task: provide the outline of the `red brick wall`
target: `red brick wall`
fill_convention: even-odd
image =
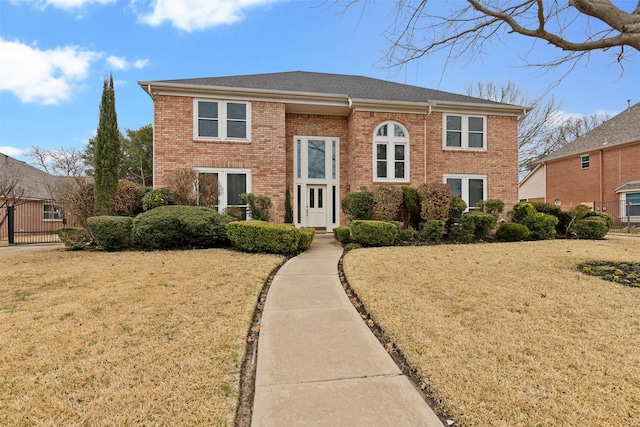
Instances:
[[[154,100],[155,129],[154,144],[154,186],[159,187],[167,186],[173,173],[181,169],[199,167],[226,168],[244,168],[251,169],[251,189],[252,193],[269,196],[273,205],[272,220],[279,222],[284,221],[284,184],[286,176],[286,151],[284,103],[251,102],[251,142],[202,141],[193,139],[193,98],[159,95]]]
[[[546,168],[547,172],[546,187],[547,201],[553,202],[557,199],[561,199],[563,209],[568,209],[582,202],[601,201],[600,186],[601,155],[602,159],[603,193],[602,200],[607,201],[619,200],[619,195],[614,192],[616,188],[628,181],[640,179],[640,143],[632,145],[608,150],[602,152],[598,151],[590,153],[590,164],[588,169],[581,169],[580,155],[547,163]]]
[[[504,200],[507,209],[517,202],[518,183],[517,156],[517,117],[487,116],[487,152],[450,151],[442,149],[442,114],[436,111],[430,115],[422,114],[372,112],[355,111],[347,117],[304,114],[285,114],[284,103],[252,102],[251,112],[252,142],[193,141],[193,98],[159,95],[154,100],[155,129],[154,150],[154,183],[156,187],[166,186],[172,174],[179,169],[198,167],[233,168],[247,168],[252,170],[252,192],[269,196],[273,202],[272,217],[274,221],[283,221],[285,184],[293,186],[293,135],[340,137],[340,158],[341,198],[349,191],[373,188],[373,132],[380,123],[392,119],[404,125],[409,133],[410,182],[397,184],[416,186],[425,181],[430,182],[442,182],[443,174],[482,174],[488,176],[488,197]],[[426,158],[427,166],[425,174],[425,118],[426,122]]]

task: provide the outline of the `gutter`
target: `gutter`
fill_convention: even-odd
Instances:
[[[430,103],[428,106],[428,112],[425,116],[424,123],[424,166],[423,171],[424,169],[424,176],[423,181],[426,185],[427,181],[427,121],[429,117],[432,113],[432,106]]]

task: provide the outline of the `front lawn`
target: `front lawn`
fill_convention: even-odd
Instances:
[[[531,242],[358,249],[348,253],[343,261],[346,278],[376,322],[381,326],[419,372],[445,411],[463,426],[569,426],[640,425],[640,290],[581,273],[576,266],[583,262],[600,260],[640,262],[640,238],[610,238],[602,241],[560,240]]]
[[[31,425],[187,425],[220,426],[233,425],[237,402],[240,367],[245,352],[246,338],[258,296],[270,272],[284,260],[281,256],[244,254],[221,249],[150,252],[69,252],[58,249],[36,249],[0,253],[0,425],[22,426]]]

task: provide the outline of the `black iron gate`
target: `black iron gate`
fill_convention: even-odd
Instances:
[[[637,230],[640,225],[640,204],[622,200],[616,201],[594,202],[594,211],[607,213],[613,217],[614,221],[613,229],[616,229],[630,233]]]
[[[0,209],[0,242],[7,244],[51,243],[60,241],[56,233],[57,229],[65,226],[67,222],[65,217],[64,208],[53,200],[32,200],[28,201],[22,201],[14,205],[5,206]]]

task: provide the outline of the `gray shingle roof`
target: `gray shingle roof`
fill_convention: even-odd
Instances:
[[[51,191],[55,184],[64,178],[51,175],[32,166],[4,154],[0,153],[0,179],[4,179],[16,177],[18,180],[14,194],[21,195],[23,199],[40,199],[44,200],[52,198]]]
[[[563,147],[545,157],[540,160],[542,162],[588,153],[599,150],[635,142],[640,142],[640,103],[637,103],[623,112],[612,118]]]
[[[354,99],[407,102],[415,102],[420,103],[438,101],[483,104],[498,106],[505,106],[509,104],[447,92],[360,76],[297,71],[287,72],[234,76],[184,79],[174,80],[165,80],[148,83],[166,83],[186,85],[208,86],[291,92],[344,95]]]

